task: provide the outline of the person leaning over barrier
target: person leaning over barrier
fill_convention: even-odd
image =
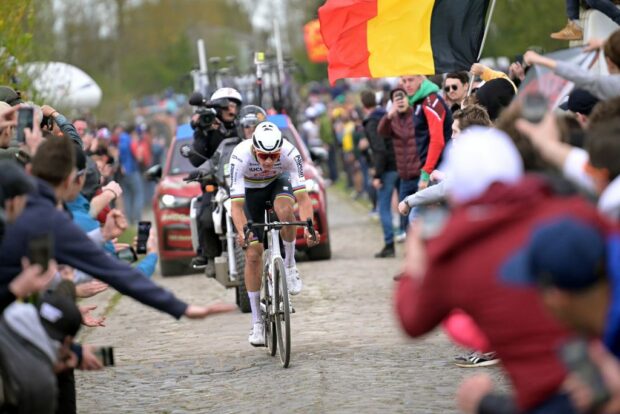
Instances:
[[[35,183],[15,161],[9,160],[0,160],[0,206],[0,243],[2,243],[4,230],[4,226],[14,223],[22,213],[26,205],[28,194],[35,189]],[[30,264],[24,253],[20,258],[22,271],[8,283],[0,283],[0,309],[4,309],[16,299],[22,299],[27,297],[31,294],[42,290],[50,281],[56,272],[56,264],[54,260],[50,260],[47,271],[43,269],[39,264]]]
[[[235,309],[235,306],[227,304],[216,304],[209,306],[201,306],[189,305],[176,298],[173,294],[156,285],[137,270],[107,255],[104,250],[93,243],[71,220],[67,214],[56,209],[57,200],[64,200],[70,190],[70,183],[75,179],[74,154],[71,142],[65,137],[57,137],[44,142],[32,161],[32,172],[36,179],[36,191],[30,194],[26,209],[16,221],[7,227],[5,237],[0,247],[0,283],[9,284],[20,270],[20,258],[27,254],[28,243],[31,238],[51,233],[53,239],[55,259],[61,264],[65,264],[90,274],[114,287],[121,293],[128,295],[145,304],[167,313],[178,319],[182,316],[190,318],[203,318],[210,315]]]

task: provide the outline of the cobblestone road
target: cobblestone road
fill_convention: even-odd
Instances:
[[[197,322],[175,320],[125,297],[107,304],[113,307],[108,317],[107,327],[84,331],[82,336],[87,343],[115,346],[117,366],[102,372],[77,372],[78,410],[82,413],[220,413],[289,412],[318,413],[328,412],[357,413],[393,412],[422,413],[455,413],[454,392],[459,381],[472,371],[456,368],[450,361],[459,351],[438,331],[419,341],[411,341],[403,336],[394,318],[392,304],[393,284],[392,277],[399,269],[400,259],[374,259],[372,254],[381,248],[381,233],[378,224],[369,219],[364,209],[336,191],[329,191],[329,213],[333,254],[332,260],[320,262],[299,262],[299,268],[304,281],[304,291],[294,301],[297,312],[292,318],[293,350],[291,367],[283,370],[277,358],[270,357],[265,350],[252,348],[247,342],[250,316],[237,312]],[[155,280],[194,304],[217,300],[234,301],[234,293],[199,275]],[[92,299],[103,309],[112,294]],[[490,372],[499,378],[499,370],[490,368]]]

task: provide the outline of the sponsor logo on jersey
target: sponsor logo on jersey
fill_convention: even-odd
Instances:
[[[295,163],[297,167],[297,171],[299,178],[304,177],[303,168],[303,161],[301,155],[297,155],[294,159]]]

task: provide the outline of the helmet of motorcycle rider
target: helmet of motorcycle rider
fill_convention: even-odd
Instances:
[[[283,142],[283,138],[281,132],[275,124],[266,121],[259,124],[256,128],[252,137],[253,146],[256,151],[266,153],[273,153],[281,150]]]
[[[242,104],[242,97],[240,93],[236,89],[228,87],[224,87],[216,90],[212,95],[210,99],[210,103],[216,104],[220,103],[224,105],[221,106],[227,106],[228,102],[231,101],[236,103],[239,108]]]
[[[262,122],[266,120],[267,116],[266,111],[262,108],[258,106],[254,105],[246,105],[240,110],[239,117],[240,123],[242,127],[253,127]]]

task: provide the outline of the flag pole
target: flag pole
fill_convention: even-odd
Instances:
[[[496,0],[492,0],[492,1],[487,19],[483,36],[479,52],[477,57],[476,62],[480,62],[479,61],[483,52],[490,26],[491,21],[493,16],[496,3]],[[474,78],[473,74],[471,74],[467,96],[471,95],[471,93],[473,86],[473,82]]]

